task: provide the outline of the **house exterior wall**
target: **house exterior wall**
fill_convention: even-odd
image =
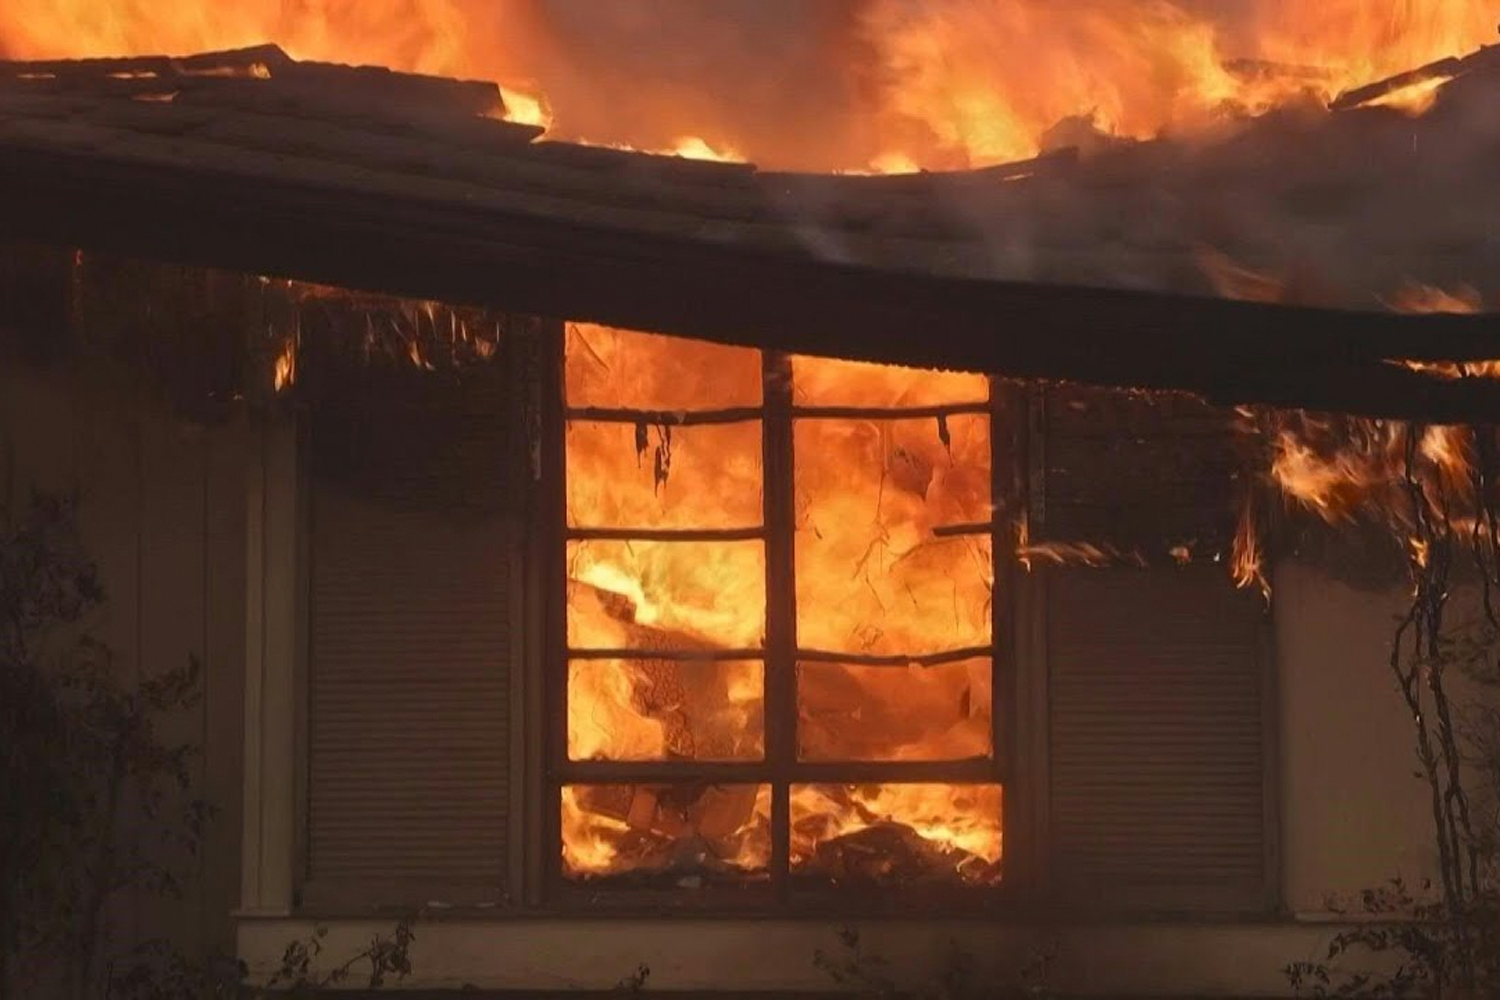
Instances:
[[[0,361],[0,493],[13,507],[24,504],[31,491],[80,491],[80,527],[87,550],[97,561],[108,599],[89,627],[111,646],[127,679],[182,666],[192,654],[203,661],[202,699],[195,708],[163,720],[162,739],[197,744],[203,752],[193,763],[198,792],[218,808],[199,856],[172,859],[183,880],[181,899],[164,899],[144,893],[119,900],[115,920],[127,940],[169,933],[191,955],[230,951],[236,942],[230,915],[238,902],[241,827],[245,577],[245,468],[241,428],[201,428],[179,420],[116,381],[93,380],[60,369],[44,370]]]
[[[174,665],[192,652],[206,660],[206,697],[198,714],[181,722],[184,736],[203,743],[200,781],[222,810],[182,900],[165,907],[144,899],[130,902],[128,918],[139,927],[168,926],[193,949],[237,948],[259,969],[273,965],[288,941],[314,926],[293,907],[296,832],[297,608],[284,592],[295,578],[295,436],[284,428],[192,428],[142,400],[58,372],[0,371],[0,481],[13,500],[30,488],[83,488],[82,524],[111,596],[98,628],[134,664]],[[1279,711],[1282,912],[1257,923],[1095,921],[1085,913],[1050,921],[880,920],[862,926],[866,949],[914,970],[935,965],[953,941],[1012,968],[1039,942],[1057,941],[1054,985],[1071,992],[1257,997],[1287,992],[1279,970],[1289,961],[1317,958],[1335,927],[1325,897],[1374,885],[1395,874],[1418,879],[1431,865],[1424,788],[1413,776],[1410,728],[1385,662],[1402,593],[1358,591],[1304,565],[1284,561],[1275,571],[1274,631]],[[606,989],[644,963],[652,969],[652,989],[822,989],[830,982],[813,964],[816,950],[836,951],[839,920],[611,919],[542,911],[477,918],[435,912],[417,933],[414,986]],[[329,955],[356,950],[390,922],[318,915],[330,928]]]
[[[1033,949],[1055,942],[1054,987],[1076,994],[1253,997],[1287,994],[1282,968],[1289,962],[1320,959],[1339,924],[1327,898],[1375,885],[1398,873],[1416,882],[1431,868],[1424,788],[1413,776],[1410,727],[1387,667],[1388,648],[1405,595],[1391,590],[1360,590],[1332,580],[1316,568],[1286,561],[1275,567],[1273,621],[1279,730],[1281,911],[1254,922],[1103,920],[1081,912],[1039,920],[872,920],[861,927],[866,950],[916,974],[939,966],[954,942],[1002,970],[1019,968]],[[413,953],[416,986],[456,989],[608,989],[643,963],[651,969],[652,990],[820,990],[831,982],[814,962],[818,950],[836,953],[843,919],[619,918],[541,910],[478,917],[436,909],[425,915]],[[320,924],[330,926],[329,955],[355,952],[392,922],[340,917],[336,910],[300,916],[288,900],[266,898],[238,924],[241,953],[265,969],[288,943]],[[268,536],[260,542],[269,565],[296,558],[295,540]],[[286,504],[273,496],[288,486],[273,472],[262,480],[268,508]],[[288,665],[262,661],[251,668],[266,677],[292,675]],[[261,821],[268,830],[294,821],[268,812]],[[295,468],[272,449],[266,459],[284,469]],[[251,706],[246,718],[264,717],[275,708]]]

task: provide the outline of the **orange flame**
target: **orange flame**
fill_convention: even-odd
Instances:
[[[276,41],[296,58],[383,65],[403,70],[500,82],[513,120],[548,126],[562,139],[587,135],[608,145],[691,151],[779,166],[893,172],[975,165],[1029,157],[1061,138],[1048,136],[1061,122],[1083,123],[1105,135],[1140,138],[1237,113],[1260,111],[1307,93],[1320,98],[1452,55],[1464,55],[1495,37],[1494,10],[1489,0],[1255,0],[1218,13],[1184,0],[1110,0],[913,3],[908,0],[872,0],[839,14],[790,4],[780,32],[815,43],[764,48],[789,54],[757,60],[758,100],[746,100],[745,73],[723,64],[745,60],[709,17],[650,32],[624,13],[581,17],[531,0],[189,0],[167,5],[134,0],[9,0],[0,16],[0,53],[25,58],[192,53]],[[1440,81],[1430,80],[1383,99],[1414,110],[1429,102]],[[651,59],[651,43],[699,50],[694,67],[669,69],[670,59]]]
[[[568,670],[568,753],[573,760],[759,761],[764,757],[765,542],[753,536],[763,517],[760,356],[749,350],[576,324],[568,329],[564,389],[574,413],[567,435],[567,519],[573,529],[634,533],[634,541],[587,537],[569,542],[568,644],[578,652]],[[991,517],[988,382],[982,377],[795,357],[790,390],[805,415],[794,422],[797,636],[811,660],[797,665],[798,753],[806,761],[964,760],[991,754],[991,660],[971,651],[989,644],[993,575],[987,536],[963,533]],[[692,870],[744,878],[764,874],[769,813],[753,785],[694,792],[680,786],[577,787],[562,798],[565,865],[573,876]],[[802,786],[792,793],[793,866],[841,879],[855,857],[937,866],[967,880],[998,878],[1001,826],[999,787],[892,784],[872,787]],[[847,409],[952,405],[968,411],[935,417],[847,416]],[[661,531],[734,532],[727,539],[670,540]],[[634,422],[601,418],[592,407],[640,411]],[[954,659],[929,665],[898,660],[951,654]],[[817,417],[816,407],[838,407],[837,416]]]
[[[278,394],[288,389],[294,384],[296,376],[297,348],[295,337],[288,337],[285,341],[275,360],[274,371],[274,389]]]

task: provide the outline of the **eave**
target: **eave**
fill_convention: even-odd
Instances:
[[[1500,421],[1500,382],[1433,378],[1388,363],[1389,359],[1456,361],[1500,358],[1500,316],[1398,315],[1384,311],[1233,301],[1161,280],[1146,288],[1101,287],[1088,280],[1016,280],[994,265],[983,228],[969,229],[953,205],[971,201],[990,214],[1033,195],[1044,201],[1101,184],[1119,163],[1071,168],[1067,157],[1037,163],[1032,180],[1006,181],[1017,170],[903,178],[813,177],[536,141],[536,130],[475,116],[473,107],[415,102],[406,121],[366,109],[355,77],[326,99],[304,85],[273,102],[275,81],[233,80],[161,104],[124,92],[109,61],[86,64],[74,86],[44,90],[19,82],[28,63],[0,68],[0,238],[83,248],[799,352],[1112,386],[1189,391],[1220,403],[1258,403],[1445,422]],[[277,71],[283,84],[300,82],[290,60]],[[319,67],[319,84],[342,80],[338,68]],[[1186,269],[1184,252],[1162,266],[1171,275]],[[468,102],[482,85],[456,84]],[[65,76],[71,64],[46,64]]]

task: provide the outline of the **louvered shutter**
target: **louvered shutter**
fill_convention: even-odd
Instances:
[[[1051,569],[1042,575],[1049,704],[1049,838],[1052,882],[1062,896],[1107,909],[1207,912],[1260,912],[1272,904],[1267,668],[1262,648],[1265,609],[1259,594],[1236,590],[1223,567],[1202,558],[1225,543],[1232,520],[1234,463],[1225,415],[1187,401],[1168,407],[1136,399],[1074,393],[1061,408],[1057,396],[1048,401],[1046,451],[1047,535],[1080,538],[1153,554],[1153,569]],[[1194,540],[1200,562],[1184,568],[1160,560],[1169,547]]]
[[[508,699],[514,531],[508,528],[503,398],[498,369],[467,373],[465,378],[375,368],[326,379],[318,388],[312,423],[309,644],[307,898],[385,904],[494,902],[504,895],[509,787]]]

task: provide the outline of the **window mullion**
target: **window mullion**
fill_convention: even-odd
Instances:
[[[991,663],[991,717],[993,754],[998,775],[1005,786],[1007,806],[1014,801],[1013,784],[1016,775],[1017,731],[1015,708],[1018,689],[1018,655],[1016,601],[1020,564],[1017,556],[1026,515],[1026,493],[1023,478],[1028,437],[1018,411],[1024,410],[1024,392],[994,377],[990,381],[992,548],[991,632],[993,655]]]
[[[784,897],[788,881],[790,842],[790,777],[795,767],[797,714],[795,661],[796,635],[794,455],[793,438],[791,362],[787,355],[767,351],[763,356],[763,497],[766,534],[766,627],[765,702],[766,758],[772,785],[772,832],[771,877],[778,897]]]

